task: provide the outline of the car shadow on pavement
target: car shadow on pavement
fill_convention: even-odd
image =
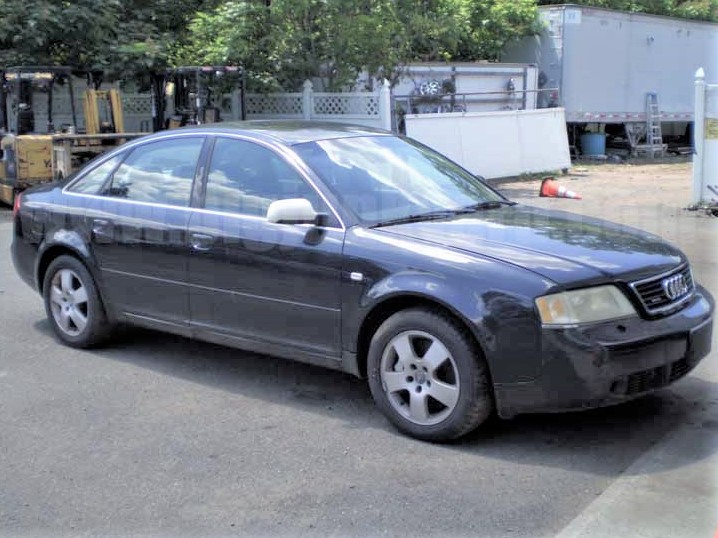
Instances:
[[[708,429],[718,436],[718,386],[694,376],[689,376],[673,386],[619,405],[597,409],[563,413],[526,415],[509,420],[494,419],[489,428],[481,428],[452,444],[453,450],[474,452],[478,446],[483,456],[525,464],[564,468],[573,468],[596,474],[614,474],[616,468],[625,470],[632,464],[636,457],[678,428],[687,426],[695,430]],[[654,471],[667,471],[679,466],[688,465],[710,456],[716,448],[716,443],[704,446],[696,445],[690,454],[683,454],[680,458],[664,459]]]
[[[606,476],[619,475],[641,454],[678,426],[687,425],[697,428],[712,428],[718,436],[718,386],[695,376],[690,376],[672,387],[617,406],[578,412],[518,416],[511,420],[491,419],[474,432],[455,442],[433,445],[437,451],[458,451],[465,454],[522,464],[575,470]],[[362,430],[378,430],[402,437],[380,414],[374,405],[366,382],[344,373],[310,365],[234,349],[143,329],[123,327],[106,347],[85,351],[99,357],[123,362],[221,390],[342,420],[346,428]],[[682,460],[665,460],[666,471],[673,465],[686,465],[711,455],[698,447]],[[44,319],[34,325],[37,330],[52,337],[48,323]],[[409,444],[417,442],[407,438]]]
[[[167,374],[230,392],[299,407],[310,410],[335,415],[343,411],[353,415],[361,408],[363,417],[374,415],[374,407],[367,384],[348,374],[334,370],[172,335],[133,327],[120,327],[117,333],[107,345],[89,352],[112,359],[131,363],[163,374]],[[375,425],[383,422],[377,413],[373,421]]]

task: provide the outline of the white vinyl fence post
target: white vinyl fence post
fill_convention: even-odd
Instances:
[[[309,80],[305,80],[303,87],[302,102],[303,118],[306,120],[311,120],[313,113],[313,83]]]
[[[704,159],[704,149],[705,145],[704,134],[705,112],[705,96],[706,90],[705,73],[702,67],[695,72],[695,105],[693,129],[694,152],[693,165],[693,176],[692,203],[697,204],[701,202],[702,194]]]
[[[391,130],[392,126],[391,109],[391,89],[389,81],[387,79],[383,79],[379,93],[379,112],[382,129]]]

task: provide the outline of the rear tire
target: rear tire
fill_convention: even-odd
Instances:
[[[494,408],[492,391],[487,367],[480,350],[465,329],[449,316],[418,308],[401,311],[388,318],[378,329],[371,340],[367,362],[371,393],[377,405],[391,423],[403,432],[418,439],[433,441],[445,441],[457,438],[475,429],[490,416]]]
[[[62,255],[53,260],[46,271],[43,283],[43,296],[48,319],[57,337],[64,343],[72,347],[85,348],[95,346],[106,340],[110,334],[112,327],[108,320],[92,276],[82,262],[70,255]]]

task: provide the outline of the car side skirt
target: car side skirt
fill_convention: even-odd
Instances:
[[[180,324],[125,312],[122,316],[122,321],[132,325],[174,334],[198,340],[221,345],[244,351],[269,355],[350,373],[354,373],[351,369],[351,361],[345,361],[340,358],[310,351],[301,348],[257,340],[252,338],[226,334],[186,324]]]

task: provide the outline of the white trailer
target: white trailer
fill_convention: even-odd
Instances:
[[[567,123],[583,128],[587,124],[603,125],[624,124],[632,149],[655,145],[654,135],[664,133],[683,134],[687,122],[693,121],[693,75],[701,66],[709,73],[718,73],[718,24],[659,16],[631,13],[568,4],[539,7],[539,13],[545,25],[540,35],[525,39],[506,49],[503,61],[535,63],[539,66],[539,86],[560,88],[554,104],[565,108]],[[652,106],[648,95],[654,95],[657,106]]]

